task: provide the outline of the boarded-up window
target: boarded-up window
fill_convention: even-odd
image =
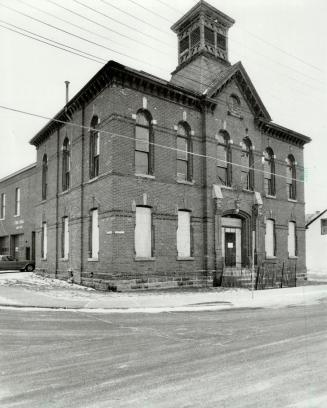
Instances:
[[[151,223],[152,225],[151,213],[151,209],[147,207],[137,206],[136,209],[135,239],[135,252],[137,257],[148,258],[152,257],[152,230]]]
[[[69,255],[69,221],[68,217],[63,217],[62,220],[62,258],[67,259],[68,259]]]
[[[46,259],[47,257],[47,223],[45,222],[42,223],[41,232],[41,257],[42,259]]]
[[[6,201],[6,197],[5,193],[1,193],[0,200],[0,219],[5,219],[5,213]]]
[[[177,247],[178,257],[185,258],[191,256],[191,226],[190,222],[191,214],[189,211],[181,210],[178,213],[178,217],[177,240]]]
[[[296,256],[296,226],[295,222],[289,222],[288,225],[288,252],[289,256]]]
[[[275,256],[275,224],[274,220],[270,219],[266,220],[266,226],[265,243],[265,247],[266,257],[271,257]]]
[[[321,219],[321,235],[327,235],[327,219]]]
[[[98,211],[97,209],[93,209],[92,211],[91,209],[90,232],[90,254],[92,259],[98,259],[99,251],[99,230],[98,215]]]

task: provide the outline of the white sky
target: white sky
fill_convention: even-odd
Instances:
[[[325,119],[327,102],[327,54],[326,49],[327,27],[326,23],[327,2],[323,0],[212,0],[208,2],[237,21],[229,33],[230,61],[234,63],[241,60],[274,122],[309,136],[314,140],[305,147],[306,187],[307,212],[325,209],[327,202],[327,185],[325,181],[327,142],[327,132]],[[177,63],[177,39],[169,27],[197,2],[192,0],[67,0],[0,0],[0,5],[14,8],[26,14],[104,46],[100,47],[64,33],[0,6],[0,25],[8,27],[8,23],[97,56],[107,61],[111,59],[134,68],[143,70],[168,80]],[[64,80],[70,80],[70,96],[72,96],[101,68],[102,64],[74,55],[7,30],[0,26],[1,61],[0,66],[0,105],[51,117],[64,106],[65,98]],[[35,161],[35,149],[27,143],[47,121],[42,119],[6,111],[0,108],[0,178]],[[92,23],[57,6],[54,2],[98,23]],[[83,3],[112,18],[117,22],[84,7],[79,2]],[[33,6],[67,21],[63,22],[32,7]],[[120,55],[109,50],[105,47],[127,55]],[[137,18],[126,15],[122,12],[128,13]],[[75,26],[82,26],[87,32]]]

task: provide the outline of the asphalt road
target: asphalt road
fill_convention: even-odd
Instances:
[[[287,407],[300,408],[327,407],[327,323],[326,302],[319,305],[278,309],[250,309],[208,312],[145,314],[103,314],[57,311],[0,310],[0,407],[7,407],[106,407],[131,407],[135,408],[170,407],[186,408],[193,407],[235,408],[258,407]]]

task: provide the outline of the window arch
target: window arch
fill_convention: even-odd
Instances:
[[[245,189],[253,191],[254,189],[254,165],[253,152],[252,147],[253,149],[252,143],[250,139],[246,137],[247,138],[244,138],[241,144],[242,149],[241,156],[241,162],[242,166],[241,170],[242,174],[242,182],[243,186]]]
[[[138,174],[153,175],[153,139],[152,118],[149,112],[141,110],[137,113],[135,131],[135,173]]]
[[[293,155],[289,155],[286,160],[287,163],[286,174],[287,191],[289,199],[296,200],[296,163]]]
[[[274,154],[271,148],[269,146],[264,152],[264,188],[266,195],[273,196],[276,194],[275,181],[275,163]]]
[[[62,153],[62,190],[64,191],[70,188],[70,171],[71,167],[70,150],[70,142],[68,138],[69,137],[66,137],[63,143]]]
[[[100,144],[100,133],[98,130],[99,123],[99,119],[97,116],[93,116],[90,127],[91,127],[90,134],[90,150],[89,148],[90,154],[89,167],[90,177],[91,179],[97,177],[99,174],[99,166]]]
[[[192,144],[190,130],[190,126],[185,122],[181,122],[178,124],[177,135],[177,180],[184,181],[192,181],[193,177],[193,167]]]
[[[231,112],[236,115],[240,115],[241,113],[241,104],[240,99],[237,95],[233,94],[229,96],[229,107]]]
[[[48,161],[47,154],[45,154],[43,155],[42,164],[42,200],[45,200],[47,197],[48,173]]]
[[[220,130],[217,136],[216,135],[217,141],[217,173],[218,181],[222,184],[227,186],[231,186],[232,182],[232,156],[230,140],[229,134],[226,131]]]

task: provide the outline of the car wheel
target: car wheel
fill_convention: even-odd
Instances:
[[[32,264],[28,264],[25,268],[25,271],[30,272],[32,272],[34,270],[34,266]]]

